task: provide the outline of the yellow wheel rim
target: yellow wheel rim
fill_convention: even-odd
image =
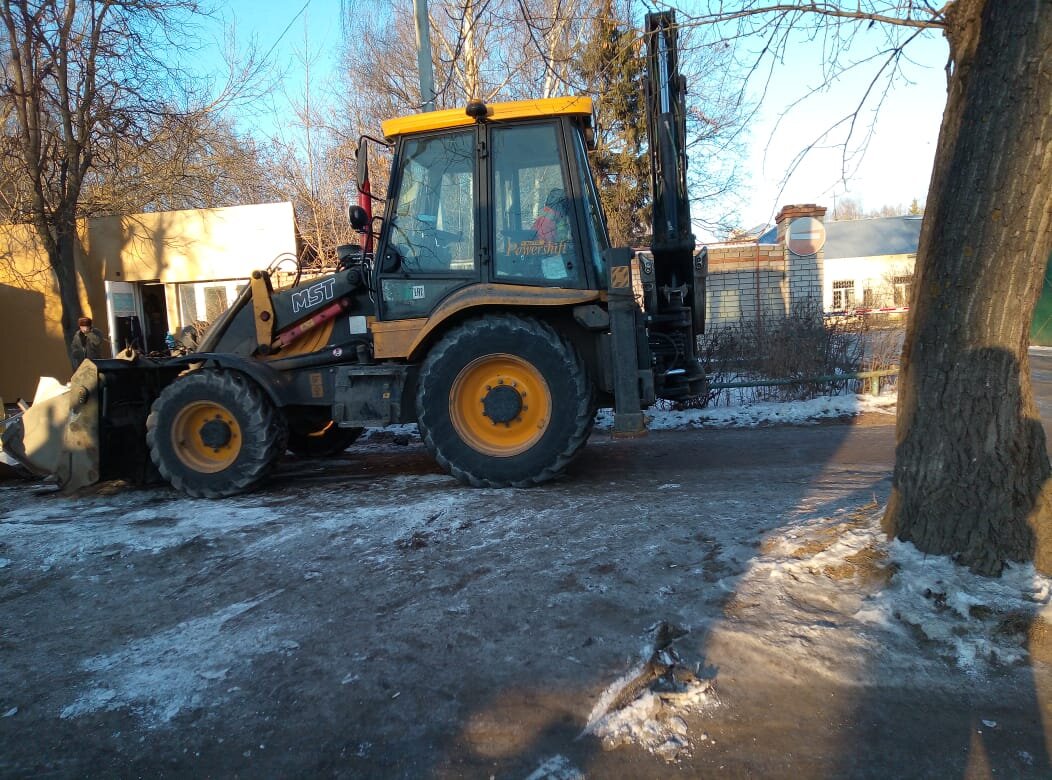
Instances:
[[[220,404],[209,401],[199,401],[187,405],[180,410],[173,423],[171,433],[173,449],[179,459],[187,466],[200,473],[216,473],[230,466],[238,457],[242,444],[242,436],[240,426],[230,411]]]
[[[454,381],[450,393],[449,406],[451,419],[454,428],[463,441],[477,451],[497,457],[510,457],[528,450],[544,435],[550,421],[552,402],[548,384],[538,370],[528,362],[511,354],[494,354],[478,358],[463,368]]]

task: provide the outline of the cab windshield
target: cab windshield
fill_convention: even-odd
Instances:
[[[578,169],[581,173],[583,196],[583,211],[585,226],[588,235],[585,242],[585,254],[595,270],[599,289],[605,289],[608,285],[607,269],[602,254],[610,246],[604,217],[589,163],[581,129],[577,127],[573,134],[574,141],[573,145]]]

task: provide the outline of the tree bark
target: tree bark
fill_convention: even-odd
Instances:
[[[1052,246],[1052,0],[956,0],[947,13],[952,70],[918,254],[899,385],[896,459],[892,494],[884,518],[885,530],[931,554],[949,554],[978,573],[997,576],[1008,561],[1033,561],[1040,570],[1052,574],[1052,486],[1045,438],[1032,394],[1027,351],[1030,325]]]
[[[56,279],[62,310],[62,325],[65,343],[69,344],[73,336],[78,330],[77,322],[82,314],[75,261],[75,247],[76,235],[74,222],[72,234],[61,229],[56,231],[57,235],[53,246],[49,248],[49,260]]]

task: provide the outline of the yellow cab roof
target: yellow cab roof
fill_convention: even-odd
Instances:
[[[487,112],[486,121],[492,122],[566,115],[592,115],[592,100],[586,97],[557,97],[522,101],[486,104]],[[402,135],[474,125],[477,121],[466,114],[465,107],[416,114],[388,120],[382,123],[383,135],[390,140]]]

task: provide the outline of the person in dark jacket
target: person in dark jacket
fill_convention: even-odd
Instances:
[[[70,347],[70,351],[74,372],[85,359],[97,359],[103,357],[103,346],[106,340],[101,331],[93,327],[92,318],[82,317],[78,320],[78,332],[74,334]]]

